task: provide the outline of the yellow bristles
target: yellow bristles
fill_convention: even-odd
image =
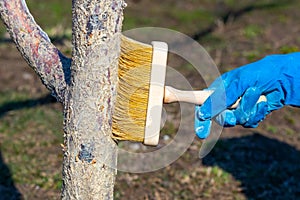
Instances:
[[[113,122],[112,126],[113,132],[112,138],[119,140],[125,140],[143,142],[144,138],[145,126],[148,102],[151,71],[152,55],[153,50],[151,45],[143,44],[122,36],[121,39],[121,53],[119,59],[119,64],[117,94],[115,107],[113,117]]]

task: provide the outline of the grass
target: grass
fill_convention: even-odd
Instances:
[[[59,32],[57,34],[61,35],[65,34],[66,31],[71,30],[72,22],[71,1],[67,0],[53,0],[49,1],[31,0],[26,0],[27,5],[31,13],[35,18],[35,20],[47,33],[49,32],[59,25],[61,25],[59,29],[55,31]],[[6,30],[3,24],[1,22],[0,29],[0,36],[1,38],[5,32],[6,34]]]
[[[259,50],[255,49],[256,50],[247,51],[243,51],[242,54],[249,62],[253,62],[257,60],[261,57],[261,52]]]
[[[181,31],[192,34],[194,32],[200,29],[208,27],[209,25],[213,23],[216,18],[213,13],[207,10],[198,8],[197,7],[191,10],[186,10],[182,9],[179,7],[171,9],[170,10],[167,14],[168,15],[177,22],[177,28],[179,24],[181,29],[185,28],[185,32],[184,30]]]
[[[294,45],[290,46],[289,45],[285,45],[280,48],[280,53],[285,54],[286,54],[294,52],[299,52],[299,47]]]
[[[272,133],[275,134],[278,132],[278,128],[276,126],[272,125],[268,125],[266,129],[267,131]]]
[[[27,4],[32,14],[39,25],[47,32],[58,25],[62,25],[62,28],[59,30],[61,34],[63,34],[65,30],[71,29],[72,23],[71,1],[67,0],[54,0],[48,1],[45,3],[44,1],[34,0],[26,0]]]
[[[142,27],[153,26],[153,24],[157,23],[158,18],[151,18],[142,16],[138,18],[129,14],[124,18],[123,29],[124,30],[128,30],[133,29],[138,27]],[[125,12],[126,14],[126,11]]]
[[[61,162],[62,158],[59,145],[62,141],[62,117],[61,110],[52,106],[40,105],[33,107],[26,107],[26,105],[20,105],[20,107],[15,110],[0,113],[1,122],[0,123],[0,133],[1,143],[0,149],[3,156],[12,176],[12,180],[15,184],[30,185],[34,185],[46,189],[53,189],[58,190],[61,186]],[[23,102],[31,98],[25,93],[18,93],[10,91],[8,92],[1,92],[0,97],[0,107],[10,102]]]
[[[262,32],[262,28],[257,25],[255,25],[251,24],[251,25],[246,26],[243,31],[243,35],[248,39],[252,39],[259,36],[263,31]]]

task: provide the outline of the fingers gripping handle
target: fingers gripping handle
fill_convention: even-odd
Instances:
[[[209,90],[189,91],[181,91],[169,86],[165,86],[164,97],[164,103],[169,103],[181,101],[182,102],[192,103],[198,105],[202,105],[206,100],[213,92],[213,90]],[[196,115],[195,118],[194,129],[196,134],[200,139],[204,139],[208,137],[212,125],[212,121],[211,120],[199,121]],[[237,108],[240,102],[241,98],[241,96],[233,105],[229,107],[229,109],[233,109]],[[258,103],[263,101],[267,101],[266,96],[262,95],[261,95],[257,102]],[[196,110],[195,114],[199,113],[200,106],[195,106]]]

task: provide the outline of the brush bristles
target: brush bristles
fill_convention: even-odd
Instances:
[[[119,59],[119,65],[118,76],[119,80],[117,90],[117,94],[112,126],[113,130],[112,138],[119,140],[125,140],[143,142],[144,140],[145,127],[147,110],[151,71],[152,55],[152,46],[137,42],[126,37],[122,36],[121,41],[121,53]]]

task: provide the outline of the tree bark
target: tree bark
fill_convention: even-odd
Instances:
[[[64,178],[63,191],[63,199],[113,199],[113,188],[116,174],[117,150],[117,146],[110,136],[111,131],[113,102],[116,94],[117,72],[119,52],[120,50],[120,39],[119,34],[121,30],[122,17],[122,13],[124,2],[116,0],[107,1],[91,0],[84,3],[80,0],[73,0],[73,56],[72,73],[70,92],[66,100],[65,115],[65,137],[66,151],[64,155],[64,159],[63,174]]]
[[[72,10],[73,16],[73,33],[72,66],[71,59],[64,56],[51,42],[48,36],[35,22],[28,9],[24,0],[0,0],[1,17],[11,37],[24,58],[40,77],[42,81],[57,99],[64,104],[64,146],[63,178],[62,199],[113,199],[113,190],[116,172],[117,156],[117,146],[111,138],[112,111],[116,93],[118,59],[120,48],[120,35],[123,18],[123,10],[126,4],[123,0],[73,0]]]

